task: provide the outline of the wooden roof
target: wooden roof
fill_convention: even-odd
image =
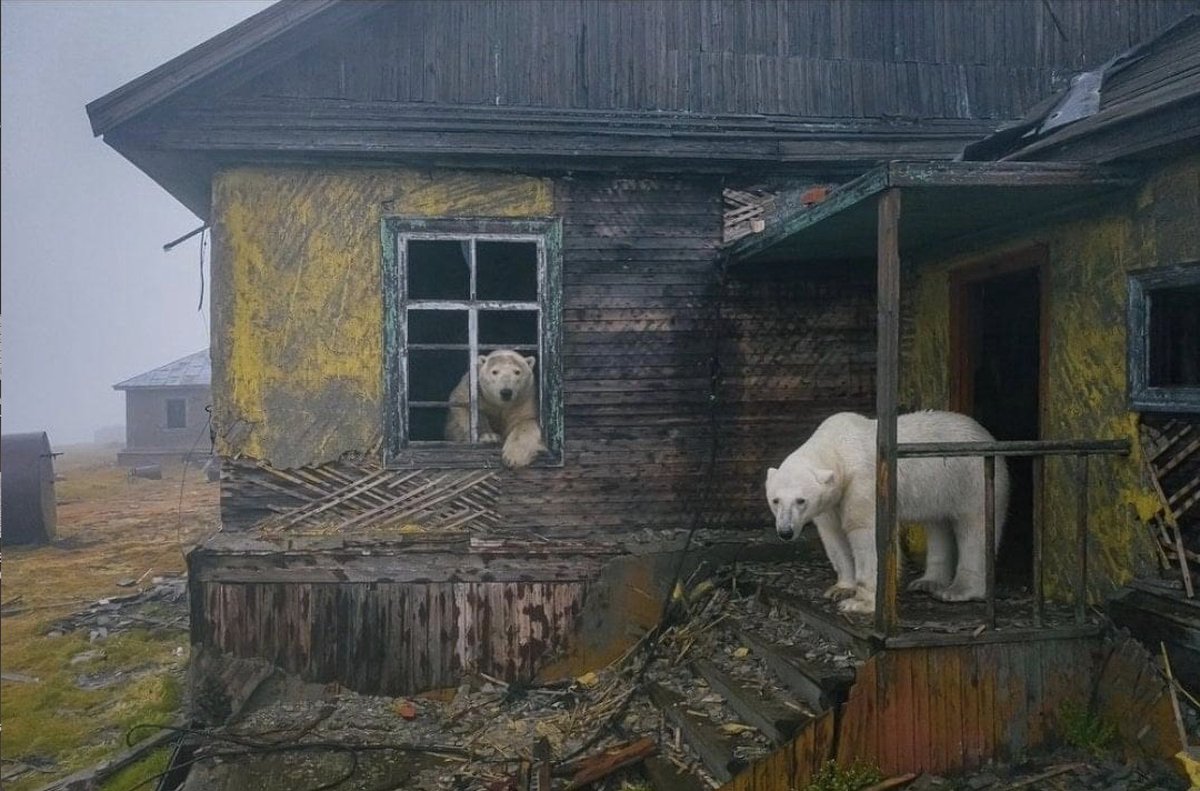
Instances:
[[[824,202],[808,206],[800,204],[780,208],[773,223],[760,233],[744,237],[728,249],[733,262],[778,260],[799,263],[830,260],[873,259],[876,253],[877,197],[888,188],[902,188],[900,251],[904,256],[991,232],[1040,221],[1090,200],[1137,183],[1137,174],[1125,168],[1077,163],[964,162],[893,162],[875,169],[831,192]]]
[[[533,169],[741,173],[748,170],[846,176],[888,159],[948,159],[999,124],[1020,117],[1062,79],[1162,29],[1196,7],[1190,0],[1113,0],[891,2],[848,0],[560,0],[550,3],[533,0],[292,0],[275,5],[88,105],[93,130],[200,216],[207,216],[211,174],[230,164],[336,161]]]

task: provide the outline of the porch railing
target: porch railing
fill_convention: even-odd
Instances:
[[[1076,505],[1075,578],[1077,585],[1074,606],[1075,622],[1081,624],[1085,622],[1087,598],[1089,458],[1098,455],[1129,455],[1129,440],[1040,440],[1034,441],[923,443],[905,443],[895,445],[895,459],[920,458],[982,457],[984,461],[986,573],[986,621],[989,628],[996,626],[995,575],[995,461],[997,457],[1032,457],[1033,488],[1032,551],[1033,622],[1035,629],[1044,626],[1045,599],[1043,588],[1044,498],[1044,460],[1051,456],[1073,456]],[[899,522],[894,513],[885,528],[888,532],[884,556],[879,558],[881,568],[893,570],[884,589],[877,591],[876,622],[886,634],[894,633],[898,625],[896,602],[898,584]]]

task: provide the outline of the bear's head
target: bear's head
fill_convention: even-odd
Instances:
[[[479,373],[478,379],[481,397],[491,404],[502,407],[523,402],[535,391],[535,378],[533,372],[536,358],[523,356],[512,350],[496,350],[487,355],[478,357]]]
[[[800,530],[818,516],[832,508],[839,499],[837,475],[834,470],[818,468],[806,463],[789,465],[785,471],[769,467],[766,480],[766,494],[769,505],[775,517],[777,534],[783,539],[790,540],[798,536]]]

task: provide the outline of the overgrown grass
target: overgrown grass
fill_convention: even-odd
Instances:
[[[181,467],[166,468],[164,481],[130,481],[124,470],[115,467],[112,450],[100,452],[69,448],[55,466],[66,478],[55,486],[60,502],[58,540],[47,548],[6,548],[0,596],[12,613],[4,617],[0,638],[0,660],[5,670],[38,678],[36,682],[2,682],[0,696],[4,732],[0,752],[4,759],[53,765],[56,774],[32,773],[4,783],[5,791],[24,791],[90,765],[126,748],[125,733],[134,723],[171,721],[179,709],[184,665],[187,633],[176,630],[130,630],[90,644],[86,631],[46,636],[54,622],[100,598],[132,592],[117,585],[120,580],[184,571],[182,538],[206,532],[216,526],[216,490],[192,469],[184,485],[182,521],[179,514]],[[77,682],[86,674],[109,674],[102,689],[81,689]],[[105,655],[71,665],[72,657],[99,648]],[[150,737],[154,730],[139,731],[138,738]]]
[[[167,771],[171,753],[171,748],[166,746],[155,750],[141,760],[125,768],[108,779],[100,786],[100,791],[131,791],[135,789],[152,789],[156,787],[156,783],[151,781]]]
[[[828,761],[806,787],[805,791],[857,791],[879,782],[883,779],[883,775],[877,767],[857,762],[847,767],[842,766],[833,761]]]
[[[1102,756],[1107,752],[1117,733],[1116,726],[1091,710],[1087,705],[1074,701],[1066,701],[1061,706],[1058,713],[1062,737],[1066,743],[1093,756]]]

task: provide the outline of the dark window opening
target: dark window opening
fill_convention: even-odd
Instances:
[[[466,300],[470,295],[470,271],[469,254],[470,242],[466,240],[409,240],[406,262],[407,274],[407,291],[409,299],[433,299]]]
[[[477,298],[483,300],[537,301],[538,297],[537,270],[537,244],[530,242],[497,242],[479,241],[476,248],[477,262]]]
[[[1200,285],[1158,289],[1149,291],[1148,383],[1152,387],[1200,387]]]
[[[389,330],[387,338],[389,361],[389,447],[394,455],[411,445],[422,445],[422,452],[452,464],[489,462],[490,456],[455,449],[492,442],[493,427],[481,410],[481,382],[488,374],[478,365],[481,359],[498,350],[512,350],[533,363],[532,380],[544,440],[551,454],[543,459],[555,464],[561,451],[561,382],[555,366],[544,363],[556,359],[558,346],[557,323],[544,320],[547,311],[560,312],[558,248],[558,223],[541,220],[425,220],[412,222],[389,218],[384,221],[394,243],[394,267],[385,260],[385,276],[389,281]],[[554,264],[548,262],[550,239],[554,239]]]
[[[186,399],[166,399],[166,428],[171,429],[181,429],[187,427],[186,418]]]
[[[1185,265],[1167,266],[1132,274],[1129,278],[1129,297],[1127,323],[1129,400],[1131,408],[1142,411],[1185,412],[1200,412],[1200,264],[1191,263]]]

